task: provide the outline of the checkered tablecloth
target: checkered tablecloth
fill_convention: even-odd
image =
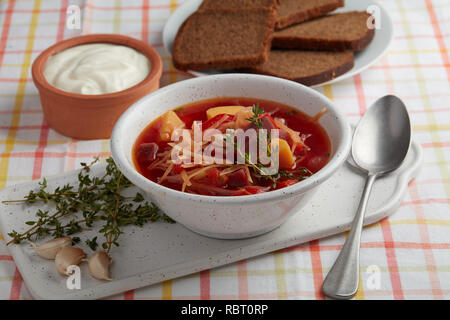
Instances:
[[[363,234],[361,256],[361,287],[356,299],[450,299],[450,58],[450,2],[446,0],[382,0],[381,4],[392,14],[395,28],[395,39],[387,54],[374,66],[351,79],[318,89],[336,103],[355,124],[371,103],[381,96],[389,93],[397,95],[405,101],[411,115],[415,138],[424,148],[424,166],[419,176],[409,186],[407,195],[398,211],[389,218],[366,228]],[[109,140],[77,141],[63,136],[50,129],[44,120],[37,90],[33,84],[30,72],[31,63],[40,52],[57,41],[80,34],[97,33],[121,33],[147,41],[160,53],[164,63],[161,86],[186,79],[187,75],[176,71],[162,45],[161,31],[168,17],[182,1],[170,0],[24,0],[10,1],[0,0],[0,188],[78,168],[79,161],[88,161],[95,156],[107,157],[109,153]],[[189,276],[118,295],[114,299],[322,299],[320,288],[324,277],[329,270],[345,240],[342,234]],[[0,234],[0,299],[29,299],[30,295]],[[67,30],[66,25],[66,8],[72,4],[80,6],[82,14],[81,29]],[[368,281],[367,267],[374,265],[380,270],[380,288],[374,288]]]

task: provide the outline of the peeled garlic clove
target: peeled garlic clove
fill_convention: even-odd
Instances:
[[[82,249],[73,247],[66,247],[61,249],[60,249],[55,258],[55,262],[57,270],[63,275],[67,275],[67,268],[72,265],[78,265],[81,261],[87,257],[87,255]]]
[[[109,257],[105,251],[100,250],[96,252],[89,258],[88,263],[88,268],[91,275],[95,278],[101,280],[109,280],[107,281],[113,280],[110,278],[109,267],[112,259]]]
[[[32,242],[31,241],[31,245],[35,250],[38,255],[46,259],[54,260],[58,252],[63,248],[72,246],[72,241],[70,237],[60,237],[62,238],[58,238],[51,240],[50,240],[40,245],[39,246]]]

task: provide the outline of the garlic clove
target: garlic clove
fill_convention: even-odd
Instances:
[[[63,275],[67,275],[67,268],[72,265],[77,265],[81,263],[81,261],[87,257],[87,255],[82,249],[73,247],[65,247],[60,250],[56,255],[55,260],[56,267],[58,271]]]
[[[109,266],[112,260],[105,251],[101,250],[100,250],[96,252],[89,258],[88,263],[88,268],[91,275],[95,278],[101,280],[106,280],[111,281],[112,279],[110,277]]]
[[[50,240],[40,245],[36,245],[35,243],[31,242],[31,246],[35,249],[36,253],[43,258],[51,260],[54,260],[57,254],[62,248],[67,247],[71,247],[72,245],[72,241],[70,237],[60,237],[62,238],[58,238],[51,240]]]

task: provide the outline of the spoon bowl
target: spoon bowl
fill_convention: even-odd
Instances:
[[[405,158],[410,146],[411,140],[411,128],[409,116],[406,108],[402,101],[395,96],[389,95],[376,101],[369,109],[361,120],[354,134],[352,146],[352,157],[356,164],[370,174],[385,174],[398,168]]]

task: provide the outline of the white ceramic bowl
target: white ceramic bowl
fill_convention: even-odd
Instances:
[[[151,199],[169,216],[179,223],[194,231],[207,236],[224,239],[237,239],[259,235],[272,230],[280,225],[307,203],[318,187],[337,171],[347,158],[351,144],[351,129],[344,116],[326,97],[311,89],[294,82],[273,77],[245,74],[224,74],[190,79],[163,88],[143,98],[130,107],[121,117],[116,124],[111,139],[112,155],[119,168],[127,178],[150,195]],[[147,125],[166,112],[189,103],[219,97],[245,97],[275,101],[295,108],[309,115],[316,115],[324,106],[329,111],[320,119],[320,123],[326,131],[331,141],[332,151],[329,163],[318,172],[309,178],[292,186],[263,194],[234,197],[203,196],[184,193],[162,186],[147,179],[135,169],[132,159],[132,148],[137,138]]]

